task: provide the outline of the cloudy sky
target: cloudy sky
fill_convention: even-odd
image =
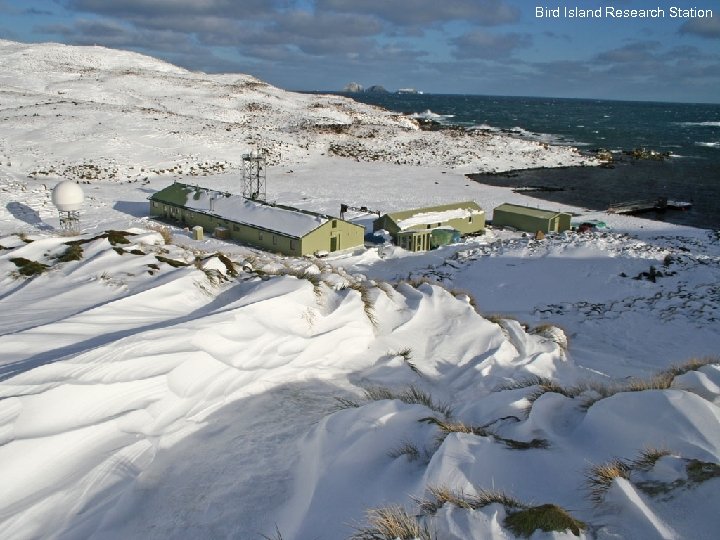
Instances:
[[[453,93],[571,97],[720,103],[720,2],[714,0],[235,0],[0,0],[0,37],[23,42],[55,41],[70,44],[95,44],[147,53],[196,71],[249,73],[288,90],[335,90],[352,81],[368,86],[377,84],[392,89],[411,86],[429,93]],[[587,9],[610,6],[643,9],[664,7],[664,19],[579,19],[536,17],[536,7],[576,6]],[[714,18],[670,18],[670,7],[713,9]]]

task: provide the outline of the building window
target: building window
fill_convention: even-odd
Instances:
[[[337,228],[337,220],[332,220],[332,228]]]
[[[431,224],[427,224],[426,227],[426,229],[430,229],[432,228]]]
[[[469,218],[468,216],[468,221],[469,223],[473,223],[473,218],[471,215]]]
[[[291,239],[290,242],[290,249],[292,250],[296,250],[297,248],[297,240]]]
[[[152,206],[156,208],[157,207],[159,206],[157,202],[155,201],[153,201],[152,204]]]
[[[272,237],[272,243],[273,245],[277,245],[277,238],[274,234]]]
[[[233,230],[235,231],[239,231],[240,229],[239,225],[237,224],[233,224]]]
[[[261,231],[259,231],[258,237],[261,242],[263,239],[263,232]]]

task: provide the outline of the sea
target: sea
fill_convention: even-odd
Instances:
[[[548,190],[529,192],[532,196],[595,210],[605,210],[610,204],[633,200],[665,197],[671,200],[690,202],[693,208],[683,211],[673,210],[645,213],[641,217],[714,230],[720,230],[720,104],[697,104],[549,98],[464,95],[365,93],[340,93],[352,99],[444,125],[501,132],[524,138],[577,147],[581,151],[610,150],[616,158],[613,168],[577,167],[515,171],[509,174],[483,174],[472,178],[486,184],[517,188],[540,187]],[[635,159],[621,152],[642,148],[670,155],[662,160]]]

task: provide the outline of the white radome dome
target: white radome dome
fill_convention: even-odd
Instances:
[[[51,199],[54,205],[62,212],[71,212],[80,210],[84,199],[84,194],[82,188],[74,182],[69,180],[65,180],[56,185],[52,192]]]

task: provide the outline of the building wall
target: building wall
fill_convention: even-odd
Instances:
[[[513,211],[509,212],[496,208],[494,212],[492,224],[495,226],[508,226],[522,231],[533,232],[542,231],[546,233],[551,231],[551,227],[550,220]]]
[[[396,244],[406,250],[415,252],[422,251],[428,251],[431,247],[431,231],[427,230],[409,230],[398,233],[396,237]]]
[[[373,231],[375,232],[383,229],[394,235],[398,233],[400,230],[398,226],[395,222],[389,215],[386,214],[373,221]]]
[[[311,232],[303,238],[303,255],[310,254],[320,251],[332,252],[356,247],[363,246],[365,228],[339,219],[330,219],[330,220]]]
[[[155,216],[169,218],[189,226],[200,225],[211,234],[217,227],[225,227],[229,232],[229,236],[232,240],[268,251],[293,256],[309,255],[319,251],[335,251],[364,245],[364,228],[339,219],[331,219],[302,238],[296,238],[238,223],[185,208],[180,208],[157,201],[150,201],[150,215]]]
[[[532,232],[543,231],[544,233],[553,232],[562,232],[571,228],[571,215],[567,213],[557,213],[552,215],[548,212],[544,211],[548,217],[535,216],[531,214],[523,212],[523,208],[511,205],[511,210],[506,210],[501,207],[495,208],[493,216],[493,225],[498,226],[509,226],[527,232]],[[535,211],[534,209],[528,209],[529,213]]]
[[[434,223],[419,224],[408,227],[405,231],[416,230],[431,230],[437,227],[444,226],[449,226],[459,231],[461,235],[476,234],[484,231],[486,218],[484,212],[465,218],[452,219]],[[377,219],[373,223],[373,231],[384,229],[393,235],[397,239],[397,235],[401,232],[399,227],[395,221],[391,216],[386,214]],[[413,215],[409,211],[408,216]]]

